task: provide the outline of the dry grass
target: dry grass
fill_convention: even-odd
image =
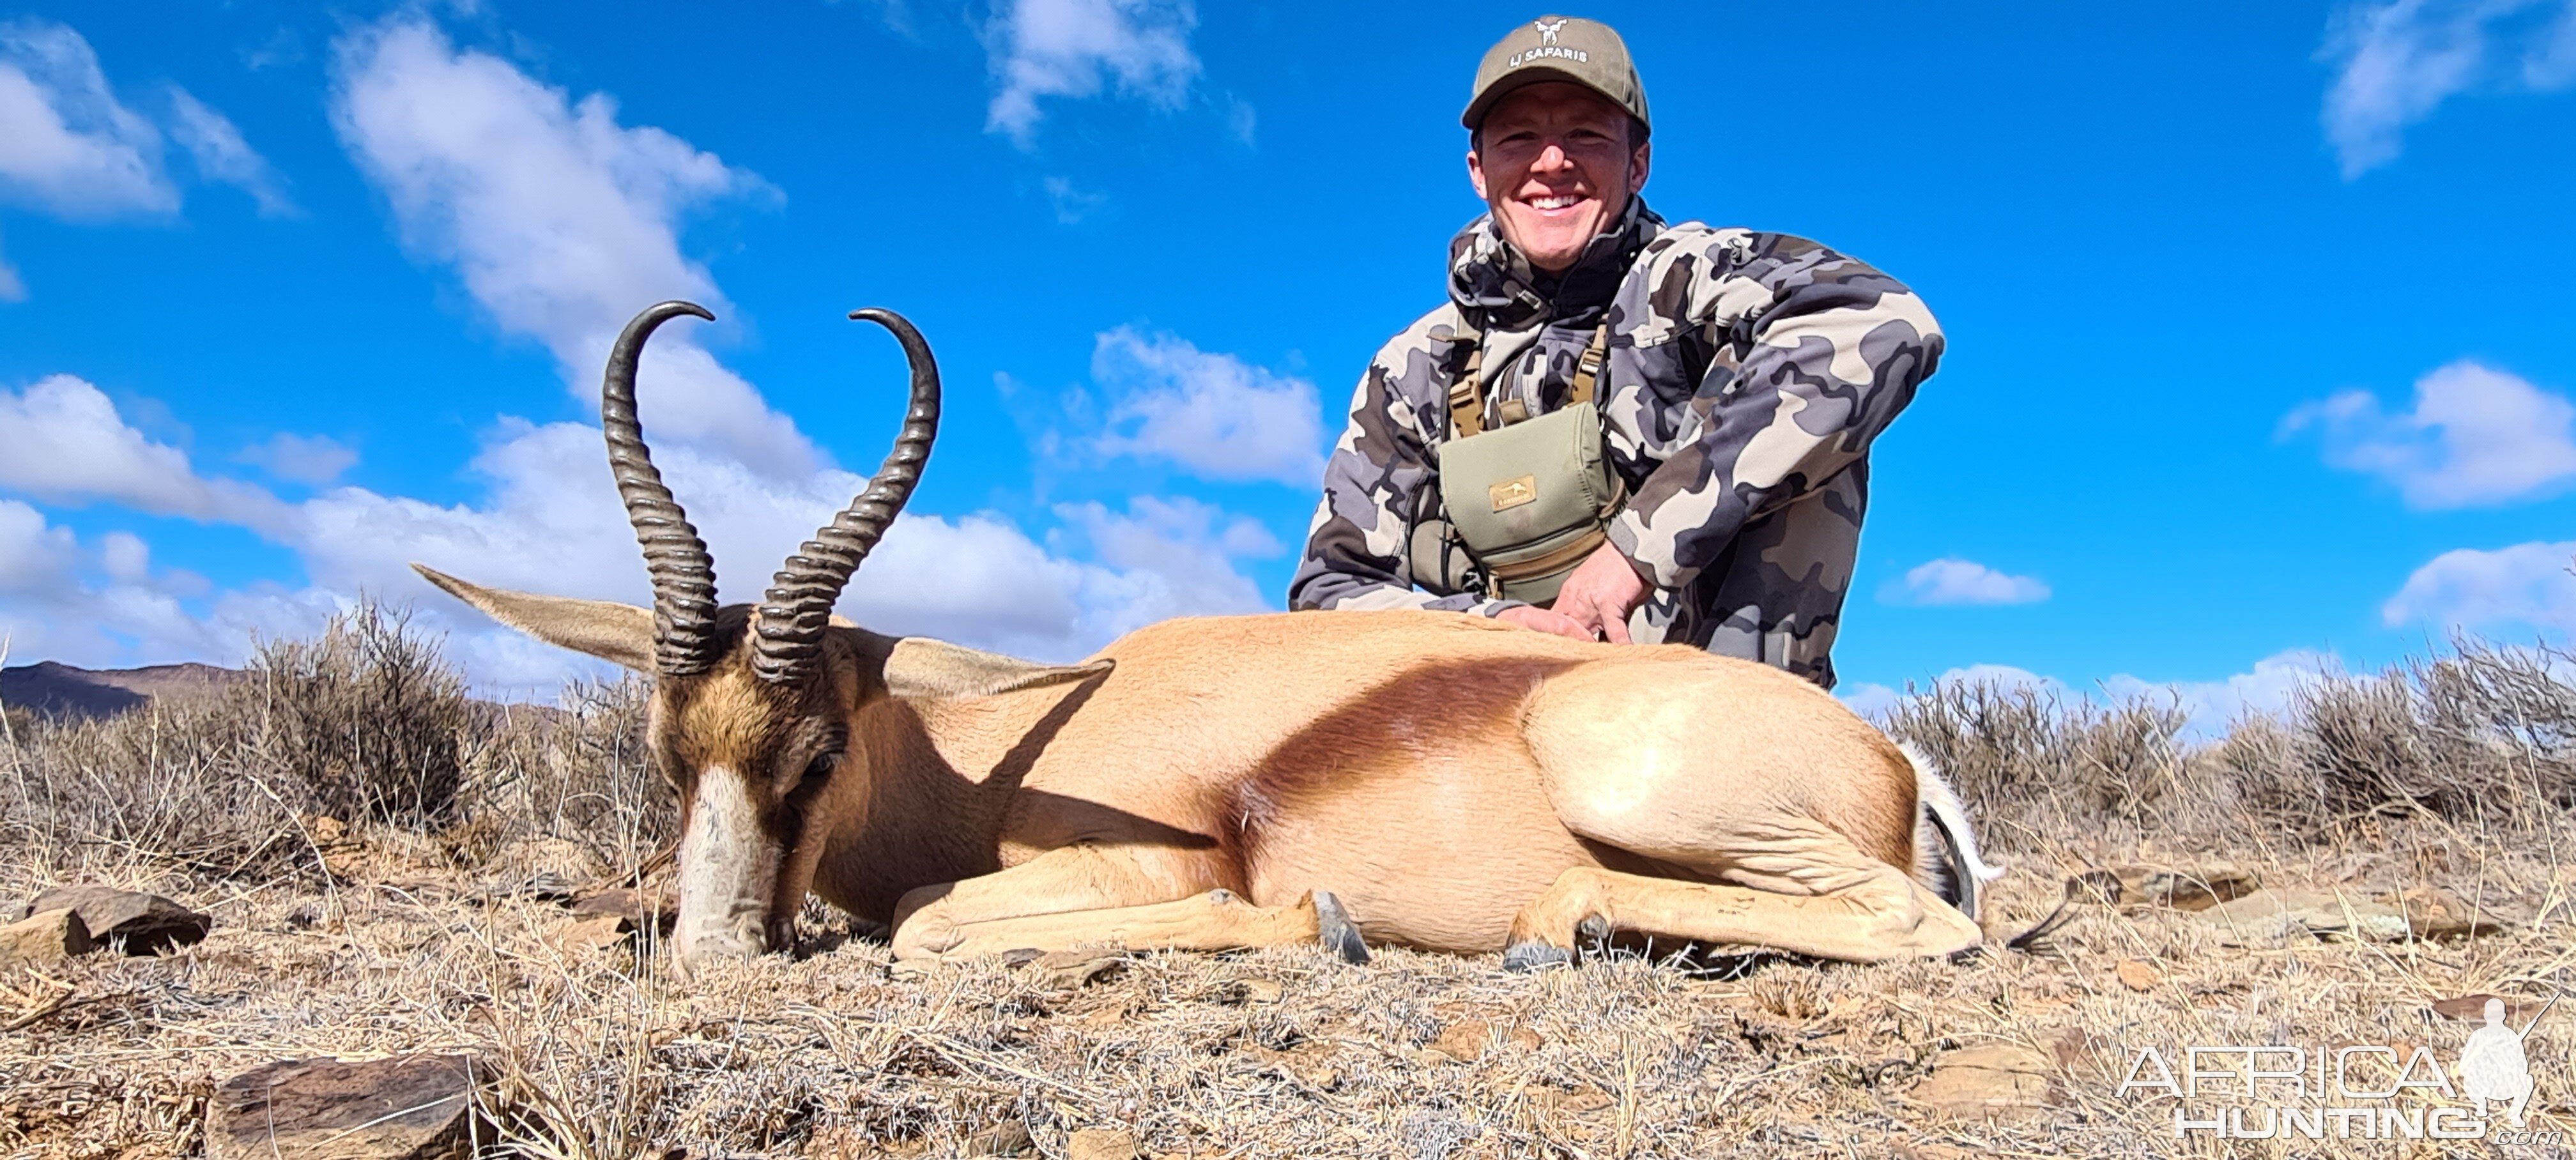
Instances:
[[[1501,973],[1496,960],[1389,952],[1357,969],[1300,948],[1231,956],[1145,955],[1086,987],[994,962],[897,980],[882,945],[816,905],[805,917],[799,954],[718,967],[683,989],[650,946],[563,950],[548,944],[564,912],[507,889],[542,871],[579,882],[617,875],[668,838],[669,801],[635,749],[641,693],[633,684],[570,690],[561,711],[475,709],[458,718],[456,790],[445,810],[383,811],[359,827],[363,846],[319,850],[290,819],[324,798],[232,739],[241,724],[168,713],[77,727],[37,724],[0,755],[0,870],[24,889],[76,879],[155,889],[214,913],[209,941],[165,959],[86,958],[42,974],[0,975],[0,1025],[70,996],[74,1004],[0,1039],[0,1151],[30,1155],[197,1155],[206,1101],[221,1078],[281,1057],[467,1049],[496,1063],[511,1152],[528,1156],[971,1155],[1024,1131],[1030,1155],[1062,1157],[1071,1129],[1121,1126],[1152,1156],[1701,1157],[1724,1155],[2306,1155],[2286,1145],[2175,1140],[2169,1106],[2113,1094],[2136,1046],[2424,1043],[2450,1061],[2468,1025],[2428,1020],[2429,1001],[2469,992],[2546,995],[2576,961],[2569,925],[2576,868],[2555,858],[2568,817],[2576,691],[2550,673],[2550,655],[2468,647],[2388,674],[2320,684],[2280,717],[2243,721],[2218,743],[2190,744],[2163,707],[2057,705],[2004,688],[1944,688],[1903,705],[1891,726],[1948,761],[2014,871],[1997,889],[1990,930],[2019,931],[2057,906],[2066,874],[2128,861],[2190,867],[2224,856],[2275,884],[2337,889],[2362,898],[2431,883],[2516,920],[2505,933],[2446,943],[2231,946],[2191,914],[2088,907],[2038,951],[1861,968],[1759,958],[1704,972],[1626,955],[1532,977]],[[1944,1119],[1909,1094],[1949,1052],[2003,1041],[2049,1059],[2056,1105],[2020,1123]],[[2539,1128],[2576,1129],[2576,1037],[2555,1029],[2576,1010],[2554,1013],[2531,1042]]]

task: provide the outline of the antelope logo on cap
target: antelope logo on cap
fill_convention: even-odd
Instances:
[[[1505,68],[1516,68],[1525,63],[1544,58],[1564,59],[1579,63],[1588,63],[1588,53],[1584,50],[1565,47],[1558,44],[1558,33],[1569,22],[1565,18],[1534,20],[1534,25],[1543,40],[1539,46],[1516,53],[1509,58]]]

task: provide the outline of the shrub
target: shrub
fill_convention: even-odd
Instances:
[[[228,700],[245,719],[252,759],[299,783],[314,808],[346,819],[365,818],[421,826],[451,818],[462,773],[464,734],[473,721],[462,677],[442,656],[438,642],[411,628],[407,613],[370,601],[332,617],[318,638],[278,640],[261,645]]]

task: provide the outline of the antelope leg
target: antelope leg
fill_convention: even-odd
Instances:
[[[898,929],[894,949],[898,958],[925,957],[954,960],[1021,950],[1054,951],[1093,946],[1138,950],[1165,949],[1216,951],[1322,941],[1326,923],[1319,911],[1319,897],[1312,892],[1290,906],[1260,907],[1225,889],[1216,889],[1194,897],[1142,905],[1008,917],[955,923],[938,932],[939,938],[906,939],[909,927]],[[1322,902],[1329,909],[1330,895],[1323,895]]]
[[[1260,908],[1221,886],[1214,863],[1203,857],[1150,848],[1085,846],[1059,848],[997,873],[911,891],[896,906],[892,947],[897,960],[963,958],[1027,949],[1050,951],[1082,945],[1117,945],[1132,949],[1236,949],[1317,940],[1349,962],[1366,962],[1367,954],[1354,928],[1331,895],[1317,892],[1290,906]]]
[[[1533,964],[1563,960],[1578,941],[1578,929],[1638,932],[1655,937],[1711,943],[1755,945],[1823,959],[1864,962],[1945,955],[1977,945],[1983,936],[1976,924],[1892,867],[1881,865],[1858,883],[1824,894],[1798,895],[1733,886],[1655,878],[1590,867],[1571,868],[1514,920],[1507,962]]]

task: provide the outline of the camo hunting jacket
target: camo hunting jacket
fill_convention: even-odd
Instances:
[[[1409,607],[1493,615],[1520,602],[1417,586],[1407,548],[1416,525],[1439,518],[1434,448],[1450,436],[1449,387],[1466,364],[1462,319],[1483,332],[1486,426],[1495,427],[1507,403],[1535,416],[1565,404],[1579,356],[1604,318],[1610,323],[1607,363],[1597,392],[1612,461],[1633,496],[1608,529],[1610,540],[1651,587],[1631,626],[1641,639],[1687,642],[1776,664],[1831,686],[1830,645],[1856,550],[1870,444],[1936,367],[1944,339],[1921,299],[1877,269],[1800,237],[1690,222],[1667,227],[1639,202],[1552,286],[1481,217],[1452,240],[1451,299],[1387,342],[1360,378],[1288,600],[1292,609]]]

